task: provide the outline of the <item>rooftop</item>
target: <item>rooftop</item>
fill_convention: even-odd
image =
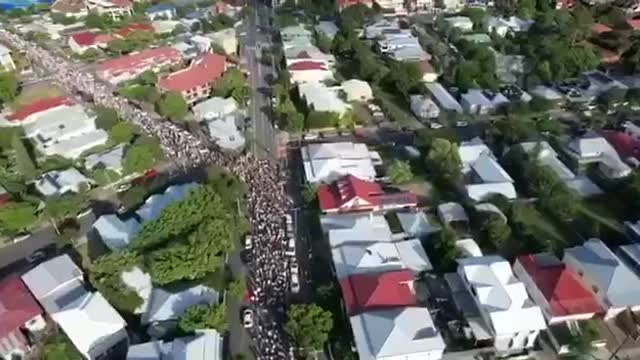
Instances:
[[[208,305],[217,302],[218,296],[218,292],[212,288],[202,285],[198,285],[190,288],[174,291],[170,289],[158,288],[153,288],[146,311],[142,314],[141,321],[144,324],[178,319],[189,307],[196,305]]]
[[[40,301],[52,295],[65,285],[83,278],[83,273],[68,255],[61,255],[40,264],[23,275],[22,279],[36,299]]]
[[[356,274],[340,280],[344,300],[347,311],[350,315],[356,315],[363,312],[386,309],[395,307],[416,306],[416,299],[413,287],[414,273],[409,270],[398,270],[383,273],[373,274]]]
[[[306,61],[302,61],[296,62],[288,66],[288,70],[291,71],[301,71],[318,70],[322,70],[327,71],[328,69],[325,63],[321,61],[313,61],[310,60]]]
[[[182,92],[202,86],[206,86],[212,83],[220,77],[226,69],[226,58],[222,55],[210,53],[206,53],[193,61],[191,65],[187,68],[173,73],[159,80],[159,86],[168,90]]]
[[[0,340],[16,329],[23,327],[26,322],[41,314],[42,310],[18,275],[12,274],[0,280]]]
[[[149,7],[145,10],[145,13],[149,14],[167,11],[174,10],[177,8],[172,4],[164,3],[160,3]]]
[[[78,45],[83,46],[90,46],[100,44],[106,44],[112,40],[112,36],[108,34],[102,34],[94,32],[88,31],[82,31],[84,32],[79,32],[71,34],[70,36]]]
[[[299,92],[301,97],[304,98],[308,105],[316,111],[320,111],[333,112],[338,114],[341,116],[349,110],[350,106],[338,97],[337,90],[329,88],[323,84],[314,82],[306,83],[298,85]]]
[[[20,121],[25,120],[32,115],[62,106],[70,106],[74,104],[70,98],[62,96],[54,97],[46,98],[32,102],[28,104],[18,108],[15,112],[7,117],[8,120],[15,121]]]
[[[133,53],[116,58],[104,61],[98,65],[98,71],[105,72],[125,72],[134,68],[150,67],[151,65],[169,60],[174,61],[179,61],[181,58],[181,53],[176,49],[168,46],[151,49],[146,49],[139,52]]]
[[[151,24],[145,23],[134,23],[126,26],[116,31],[115,34],[121,37],[125,38],[131,34],[137,31],[155,32],[154,28]]]
[[[336,143],[328,143],[308,144],[301,149],[305,170],[306,180],[313,183],[322,182],[331,182],[345,175],[350,174],[362,179],[373,180],[376,175],[372,159],[374,154],[370,152],[365,144],[348,142],[340,142]]]
[[[223,340],[221,335],[215,330],[208,329],[206,330],[197,330],[194,336],[177,338],[172,341],[164,341],[160,340],[143,343],[130,346],[127,355],[127,360],[150,360],[154,359],[191,360],[223,360],[222,351]]]
[[[169,186],[163,193],[152,195],[146,199],[145,203],[135,212],[143,222],[155,220],[160,217],[164,209],[175,202],[183,200],[188,194],[198,186],[198,184],[193,182],[189,183]]]
[[[382,188],[378,183],[360,179],[355,176],[349,174],[337,180],[329,185],[321,185],[318,189],[318,197],[321,209],[325,211],[337,209],[344,207],[356,209],[372,206],[381,206],[393,204],[402,204],[413,205],[417,204],[417,196],[411,192],[385,193]]]

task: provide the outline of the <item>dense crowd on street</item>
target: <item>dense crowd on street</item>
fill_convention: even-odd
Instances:
[[[82,71],[74,64],[33,43],[6,31],[0,29],[0,39],[26,54],[33,64],[53,75],[55,79],[68,93],[90,98],[96,104],[116,109],[122,118],[139,126],[149,135],[158,139],[167,157],[184,170],[210,164],[222,165],[248,184],[248,207],[252,228],[254,259],[249,265],[249,280],[253,294],[250,305],[257,315],[256,325],[251,332],[255,341],[257,359],[276,360],[289,358],[288,347],[284,336],[282,322],[284,318],[286,294],[288,290],[287,261],[284,250],[287,239],[284,223],[284,217],[287,207],[283,181],[275,167],[267,160],[259,160],[250,154],[233,156],[221,153],[184,129],[168,121],[164,121],[156,114],[150,114],[132,105],[125,99],[114,94],[112,86],[98,80],[94,74]]]

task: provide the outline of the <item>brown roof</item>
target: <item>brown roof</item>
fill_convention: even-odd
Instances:
[[[83,0],[57,0],[51,5],[51,10],[58,12],[65,13],[78,13],[85,9],[85,5]]]

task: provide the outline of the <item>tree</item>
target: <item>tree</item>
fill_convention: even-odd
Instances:
[[[2,72],[0,75],[0,100],[5,103],[9,103],[16,99],[18,89],[18,82],[16,77],[13,72]]]
[[[433,251],[435,256],[430,257],[433,259],[437,269],[442,273],[447,272],[454,271],[456,266],[456,259],[460,257],[460,251],[456,246],[456,233],[450,228],[445,226],[439,233],[433,244]]]
[[[516,15],[521,18],[528,19],[532,19],[536,12],[536,0],[520,0],[516,2]]]
[[[112,127],[109,132],[109,137],[112,143],[119,144],[126,144],[130,143],[134,136],[134,126],[126,122],[119,122]]]
[[[152,86],[153,86],[157,83],[158,79],[157,75],[154,71],[150,70],[146,70],[148,71],[145,71],[136,78],[136,82],[141,85]]]
[[[401,184],[409,182],[413,179],[413,175],[410,164],[408,162],[404,161],[397,160],[393,160],[389,166],[388,170],[388,174],[391,181],[395,184]]]
[[[457,144],[451,142],[445,139],[437,138],[432,143],[428,154],[426,158],[426,164],[430,173],[440,180],[446,183],[456,183],[461,177],[461,161]]]
[[[390,84],[394,86],[396,90],[406,98],[422,81],[422,75],[418,67],[415,63],[391,61],[387,78]]]
[[[16,136],[12,141],[12,145],[15,153],[16,161],[16,166],[19,172],[27,179],[34,179],[37,175],[37,170],[36,165],[30,153],[22,139]]]
[[[303,195],[304,203],[308,206],[309,206],[314,203],[317,199],[317,194],[318,188],[314,185],[310,183],[306,183],[303,190]]]
[[[332,40],[327,36],[323,33],[316,31],[315,38],[316,45],[320,51],[327,54],[331,52],[332,44]]]
[[[571,332],[571,336],[568,342],[569,353],[560,357],[561,359],[582,360],[592,359],[592,353],[597,350],[594,346],[593,343],[601,338],[598,328],[591,320],[588,320],[577,323],[581,326],[576,330],[570,329]]]
[[[104,255],[95,260],[90,266],[89,277],[91,284],[113,305],[120,310],[132,314],[142,304],[142,300],[134,290],[124,284],[121,276],[123,272],[130,271],[136,267],[141,268],[143,261],[139,254],[128,250],[122,250]]]
[[[180,318],[178,326],[182,330],[186,332],[191,332],[202,329],[214,329],[220,332],[224,332],[227,327],[225,309],[225,304],[213,305],[195,305],[188,308]]]
[[[183,120],[188,113],[188,106],[181,94],[172,91],[167,93],[158,101],[157,105],[159,113],[164,116],[168,117],[172,120],[177,121]]]
[[[234,90],[247,86],[245,76],[239,69],[231,69],[226,71],[222,77],[217,83],[214,92],[216,96],[225,97],[231,96]]]
[[[96,117],[95,123],[97,128],[109,131],[114,125],[118,123],[120,119],[116,110],[112,108],[106,107],[101,105],[97,105],[95,109]]]
[[[13,147],[13,143],[15,137],[19,138],[24,135],[21,127],[0,127],[0,152],[11,150]]]
[[[246,281],[243,277],[238,279],[234,280],[228,284],[228,293],[235,298],[239,300],[242,299],[245,294],[247,289],[246,285]]]
[[[23,202],[11,202],[0,209],[0,228],[4,233],[14,234],[23,231],[32,225],[36,221],[37,217],[35,214],[35,208],[31,204]]]
[[[120,55],[130,52],[133,50],[133,44],[127,40],[125,39],[118,38],[111,40],[108,44],[107,49],[111,52]]]
[[[331,313],[314,304],[295,304],[290,306],[287,314],[289,318],[284,328],[297,348],[301,348],[305,351],[311,351],[320,350],[328,339],[329,333],[333,327],[333,319]]]
[[[621,103],[625,100],[626,96],[626,90],[618,87],[613,87],[608,90],[600,95],[597,100],[602,105],[607,108],[617,105]]]
[[[79,211],[81,211],[87,204],[87,198],[81,194],[66,194],[64,195],[48,197],[45,203],[46,205],[44,209],[43,214],[51,220],[57,231],[58,229],[57,224],[63,220],[71,217],[75,217]]]
[[[158,143],[157,140],[153,139],[145,140],[145,138],[140,138],[135,141],[133,145],[128,148],[125,155],[123,164],[124,172],[127,174],[138,172],[143,172],[151,168],[162,156],[162,152]]]
[[[41,358],[43,360],[82,360],[83,358],[70,341],[61,331],[57,335],[53,336],[47,340],[42,349]]]
[[[103,16],[93,12],[90,12],[85,18],[85,23],[86,27],[91,28],[95,28],[105,30],[112,24],[111,18],[107,16]]]
[[[482,236],[483,240],[487,243],[491,244],[497,249],[501,249],[504,244],[511,236],[511,230],[505,220],[500,215],[493,213],[489,214],[491,215],[485,217],[480,229]]]

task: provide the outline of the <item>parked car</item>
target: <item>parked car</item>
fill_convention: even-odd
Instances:
[[[429,125],[430,128],[433,129],[439,129],[443,127],[444,126],[436,122],[430,122]]]
[[[242,319],[244,328],[252,328],[254,324],[254,314],[253,310],[249,309],[245,309],[242,314]]]
[[[27,262],[28,262],[31,264],[37,263],[44,260],[46,257],[46,255],[44,251],[38,250],[40,251],[36,251],[26,257]]]
[[[245,250],[251,250],[252,248],[252,237],[251,235],[247,235],[245,238],[244,245]]]
[[[290,237],[288,241],[287,248],[285,252],[286,255],[294,257],[296,255],[295,246],[295,239],[294,237]]]

